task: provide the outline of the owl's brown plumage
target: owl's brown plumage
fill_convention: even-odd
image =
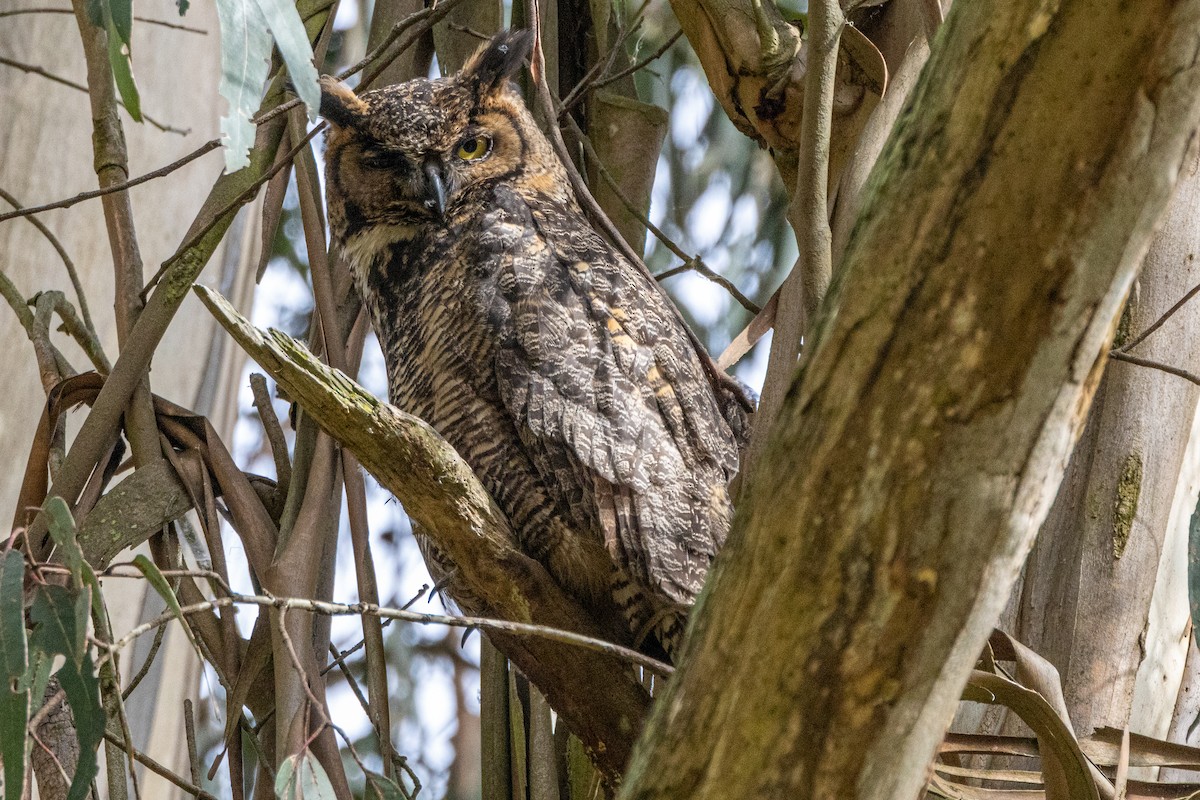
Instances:
[[[416,80],[357,96],[341,85],[326,83],[322,111],[331,124],[327,154],[327,191],[332,232],[351,265],[385,353],[391,403],[427,421],[460,452],[510,519],[524,551],[545,565],[556,580],[630,642],[651,633],[671,652],[712,559],[725,538],[732,512],[726,486],[737,469],[739,438],[746,427],[746,403],[720,383],[667,298],[644,272],[629,263],[589,225],[571,190],[565,170],[509,81],[530,50],[527,32],[498,33],[456,76],[440,80]]]

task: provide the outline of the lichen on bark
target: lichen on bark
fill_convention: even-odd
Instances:
[[[1114,503],[1113,538],[1113,555],[1116,560],[1121,558],[1128,543],[1137,510],[1143,475],[1143,461],[1140,452],[1134,451],[1127,456],[1116,488],[1116,497]]]

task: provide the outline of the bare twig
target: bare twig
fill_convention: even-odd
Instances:
[[[199,800],[219,800],[219,798],[200,787],[188,781],[150,757],[140,751],[136,750],[132,753],[133,758],[148,769]],[[124,750],[126,745],[118,738],[106,732],[104,736],[106,743]]]
[[[70,198],[38,206],[21,207],[17,206],[17,210],[0,214],[0,222],[19,217],[28,217],[50,210],[67,208],[84,201],[123,191],[154,179],[168,175],[220,146],[220,139],[213,139],[172,163],[143,175],[99,189],[82,192]]]
[[[674,254],[682,259],[684,263],[679,266],[654,275],[655,279],[660,281],[686,271],[692,270],[723,288],[741,305],[753,314],[757,314],[762,310],[741,292],[734,284],[705,265],[699,256],[690,256],[685,252],[659,228],[628,198],[601,160],[589,138],[579,127],[575,120],[568,115],[565,118],[575,136],[579,138],[589,158],[596,166],[597,170],[625,208]]]
[[[73,89],[87,93],[89,89],[84,85],[59,76],[35,65],[27,64],[0,56],[0,65],[8,66],[30,74],[34,74]],[[190,130],[180,129],[161,122],[143,112],[142,115],[143,119],[161,131],[181,135],[189,134]]]
[[[199,784],[201,771],[198,752],[195,719],[193,704],[190,698],[185,698],[183,702],[185,729],[189,759],[189,767],[192,783]]]
[[[133,16],[134,20],[144,23],[201,35],[208,35],[208,31],[194,27],[141,16]],[[54,8],[31,8],[0,11],[0,18],[22,15],[35,14],[73,14],[72,9]]]
[[[29,221],[44,236],[59,255],[66,269],[76,295],[76,299],[84,324],[92,335],[98,338],[90,313],[86,297],[74,263],[61,242],[47,226],[35,217],[29,216]],[[0,188],[0,196],[17,210],[21,211],[25,208],[15,197],[6,191]]]
[[[9,278],[0,270],[0,293],[15,312],[30,341],[33,346],[43,388],[48,393],[54,384],[73,371],[64,357],[48,338],[48,322],[30,310],[29,304]]]
[[[287,442],[279,420],[276,414],[268,391],[265,377],[259,373],[252,373],[249,378],[253,396],[253,404],[259,414],[268,443],[271,449],[276,471],[276,480],[277,490],[281,496],[286,496],[291,479],[291,463],[289,459]]]
[[[1142,342],[1152,334],[1194,297],[1200,292],[1200,283],[1190,290],[1155,321],[1142,332],[1130,341],[1117,348],[1119,352],[1126,353]]]
[[[1154,369],[1180,377],[1196,385],[1200,385],[1200,376],[1188,371],[1160,362],[1131,355],[1121,350],[1110,350],[1109,357],[1115,360],[1122,361],[1148,368]]]
[[[57,313],[62,322],[62,329],[75,340],[98,372],[105,376],[111,370],[111,366],[95,333],[77,315],[74,308],[60,291],[52,290],[39,293],[29,302],[36,308],[35,317],[38,321],[38,335],[49,336],[50,312]]]
[[[464,0],[445,0],[408,16],[398,22],[380,44],[357,62],[336,75],[338,80],[344,80],[356,74],[380,59],[390,46],[398,40],[408,30],[419,25],[419,29],[411,36],[405,38],[392,54],[378,63],[375,69],[364,77],[357,87],[361,90],[368,88],[383,70],[431,27]],[[299,105],[302,101],[298,97],[282,103],[252,120],[255,124],[262,124],[282,114]]]
[[[131,678],[122,694],[122,699],[127,699],[136,689],[149,672],[164,640],[167,628],[163,626],[157,630],[150,649],[137,673]],[[145,577],[140,572],[139,577]]]
[[[629,75],[638,72],[663,55],[682,36],[683,32],[680,28],[651,54],[627,68],[615,74],[597,81],[593,84],[593,88],[601,88]]]
[[[421,624],[436,624],[472,629],[499,631],[514,635],[547,639],[615,657],[663,676],[672,675],[673,667],[627,647],[573,632],[534,624],[479,617],[419,613],[361,602],[350,604],[306,599],[257,595],[233,594],[181,607],[184,616],[237,605],[247,605],[283,609],[292,609],[331,616],[345,616],[374,615],[384,619],[393,619]],[[110,654],[115,654],[146,633],[177,619],[176,613],[171,612],[137,626],[112,643],[96,643]]]

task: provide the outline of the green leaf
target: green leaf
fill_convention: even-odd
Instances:
[[[190,6],[189,0],[176,0],[176,4],[179,10],[179,13],[181,17],[185,15]]]
[[[186,635],[199,656],[203,661],[203,656],[188,624],[176,595],[169,582],[158,567],[145,554],[138,554],[133,560],[133,564],[139,569],[150,584],[158,593],[181,624]]]
[[[98,769],[96,751],[103,737],[106,718],[100,699],[99,685],[92,659],[85,646],[88,614],[92,592],[90,586],[75,594],[62,586],[48,585],[38,587],[30,613],[35,628],[29,640],[33,647],[48,656],[59,654],[66,656],[66,662],[56,673],[71,709],[80,747],[78,762],[68,795],[68,800],[83,800]]]
[[[88,793],[92,781],[98,773],[97,750],[103,738],[106,722],[106,715],[100,701],[100,690],[91,656],[86,654],[78,670],[68,661],[57,674],[71,709],[76,728],[80,749],[76,770],[68,795],[68,800],[83,800]]]
[[[8,686],[0,687],[0,757],[3,763],[4,800],[21,800],[26,782],[26,729],[30,714],[30,693],[12,691]]]
[[[266,20],[257,0],[217,0],[218,19],[221,32],[221,54],[222,76],[219,88],[220,94],[230,103],[229,115],[221,119],[221,129],[224,136],[226,170],[232,173],[250,164],[248,154],[255,137],[255,126],[249,121],[259,105],[267,73],[272,41]]]
[[[307,750],[298,755],[291,755],[280,765],[275,782],[275,793],[277,800],[335,800],[335,793],[327,775],[316,758]]]
[[[132,24],[133,20],[132,0],[108,0],[109,16],[113,23],[113,29],[121,41],[127,46],[131,45]],[[110,30],[110,36],[114,32]]]
[[[408,800],[399,785],[390,779],[380,774],[367,770],[365,773],[367,789],[366,800]]]
[[[57,585],[42,585],[36,590],[30,613],[34,628],[30,641],[33,646],[48,654],[60,654],[66,656],[72,664],[80,665],[86,652],[85,644],[91,591],[87,590],[76,593]]]
[[[135,121],[142,122],[142,116],[140,108],[140,95],[132,72],[131,49],[129,43],[121,40],[119,32],[111,16],[107,21],[109,60],[117,87],[126,110]]]
[[[309,120],[315,121],[320,102],[319,76],[313,62],[313,53],[310,40],[297,10],[294,0],[256,0],[287,68],[296,91],[307,107]]]
[[[82,552],[77,541],[75,524],[69,508],[63,499],[57,496],[51,496],[44,502],[43,509],[47,517],[50,534],[59,550],[63,561],[71,573],[74,587],[79,588],[83,586],[82,572],[84,563]]]
[[[11,688],[12,683],[26,673],[28,661],[27,644],[23,608],[23,589],[24,557],[20,551],[11,550],[4,554],[3,563],[0,567],[0,675],[4,680],[5,688]]]
[[[18,682],[17,692],[28,692],[32,698],[43,698],[51,675],[54,661],[53,656],[35,648],[30,654],[29,661],[29,668]]]

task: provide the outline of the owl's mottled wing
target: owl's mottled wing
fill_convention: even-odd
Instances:
[[[497,376],[502,399],[540,473],[558,485],[582,484],[586,507],[575,512],[601,533],[612,556],[637,580],[677,603],[693,603],[710,563],[727,531],[730,511],[725,486],[737,468],[737,445],[714,397],[699,357],[665,297],[638,271],[624,261],[577,215],[565,214],[553,207],[532,210],[511,190],[500,187],[476,255],[491,275],[482,299],[500,347]]]

